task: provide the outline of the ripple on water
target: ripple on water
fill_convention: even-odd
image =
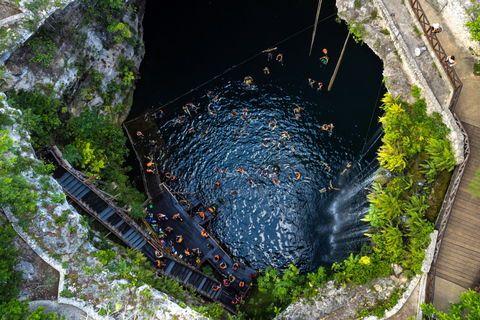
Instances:
[[[220,95],[217,104],[221,108],[214,117],[208,113],[207,107],[215,104],[205,96],[193,98],[192,102],[199,107],[198,113],[184,117],[184,123],[174,125],[174,118],[162,125],[161,131],[168,147],[167,161],[161,161],[164,172],[173,171],[180,181],[170,187],[178,191],[192,192],[201,190],[210,202],[222,201],[218,215],[211,227],[211,232],[239,261],[247,261],[252,267],[264,269],[268,265],[283,269],[295,260],[302,271],[309,271],[330,263],[338,257],[334,234],[340,232],[336,223],[336,211],[328,210],[331,200],[341,192],[322,193],[318,190],[328,186],[330,179],[337,185],[339,174],[348,162],[356,157],[349,130],[338,131],[346,134],[337,134],[335,128],[332,136],[322,129],[324,108],[316,102],[303,100],[298,96],[290,94],[280,87],[270,83],[262,87],[247,88],[242,82],[229,81],[226,85],[214,89],[215,93]],[[299,119],[294,118],[295,103],[304,108]],[[310,180],[295,181],[295,172],[299,172]],[[242,120],[242,108],[248,108],[247,121]],[[321,165],[322,160],[333,169],[330,173]],[[219,189],[212,188],[216,180],[222,184]],[[218,173],[216,168],[226,169],[228,174]],[[237,197],[230,196],[230,190],[237,190]],[[256,188],[250,188],[249,179],[255,182]],[[244,167],[245,174],[237,172],[238,167]],[[188,128],[195,128],[196,132],[188,134]],[[273,182],[274,178],[281,181],[278,187]],[[277,121],[276,129],[268,123]],[[273,169],[274,165],[279,167],[278,174]],[[240,138],[234,136],[235,131],[239,132]],[[236,112],[235,117],[230,116],[232,111]]]

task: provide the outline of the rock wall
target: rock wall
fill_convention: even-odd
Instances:
[[[58,297],[56,297],[60,309],[64,305],[70,305],[80,309],[79,314],[86,313],[91,319],[122,319],[126,318],[145,319],[207,319],[188,307],[179,305],[174,299],[142,283],[134,276],[132,281],[122,279],[112,266],[121,265],[121,257],[124,253],[122,248],[112,247],[117,253],[108,267],[102,264],[98,258],[91,255],[97,251],[95,237],[90,242],[87,238],[88,228],[76,210],[68,203],[60,185],[52,177],[38,174],[31,169],[22,173],[30,185],[29,192],[38,192],[37,209],[34,213],[33,223],[21,226],[18,219],[12,212],[10,207],[1,208],[17,233],[44,262],[59,272]],[[20,126],[21,112],[8,106],[4,94],[0,92],[0,113],[5,113],[15,120],[14,124],[6,127],[9,136],[14,142],[14,147],[22,150],[21,157],[37,161],[34,150],[28,141],[30,135]],[[36,268],[23,263],[25,282],[32,274],[31,267]],[[55,219],[67,212],[67,220],[61,224]],[[98,313],[103,309],[104,317]],[[7,157],[13,156],[7,153]]]
[[[401,96],[402,100],[412,103],[415,99],[410,94],[412,86],[416,85],[422,89],[422,97],[426,99],[428,113],[436,112],[442,115],[442,120],[451,131],[447,138],[452,142],[452,146],[458,164],[464,162],[464,141],[462,132],[448,108],[448,104],[450,100],[452,89],[443,70],[438,70],[433,67],[432,61],[438,65],[442,63],[432,54],[424,53],[414,57],[415,49],[426,45],[424,38],[415,32],[415,23],[406,4],[400,4],[395,0],[377,0],[361,2],[362,7],[358,8],[355,0],[337,0],[337,5],[340,17],[356,28],[363,28],[362,37],[364,41],[384,62],[384,69],[383,73],[388,91],[395,96]],[[372,18],[374,10],[380,18]]]
[[[455,34],[458,46],[463,46],[467,49],[472,47],[471,53],[480,56],[480,43],[471,39],[469,28],[465,27],[466,22],[470,20],[472,21],[477,18],[467,12],[468,9],[475,5],[480,5],[480,0],[448,0],[441,10],[441,14],[443,18],[447,23],[450,29]]]
[[[127,85],[122,84],[125,72],[118,69],[123,60],[133,64],[135,75],[138,70],[144,54],[142,21],[143,17],[143,11],[134,12],[132,1],[128,2],[123,10],[123,15],[118,22],[127,25],[132,35],[128,40],[116,41],[115,34],[107,30],[106,22],[98,19],[91,21],[88,17],[87,11],[91,9],[89,2],[77,0],[69,4],[62,10],[55,11],[41,27],[36,34],[27,39],[15,50],[6,56],[5,65],[8,69],[7,76],[7,84],[2,87],[2,91],[23,89],[28,90],[36,89],[63,101],[71,116],[77,116],[87,106],[97,106],[99,112],[110,116],[118,126],[126,119],[133,101],[134,80]],[[52,54],[52,59],[46,66],[43,62],[35,63],[31,61],[37,57],[38,51],[48,49],[34,46],[36,39],[43,40],[51,37],[55,51]],[[140,8],[144,8],[144,0],[140,0]],[[53,47],[50,42],[48,46]]]

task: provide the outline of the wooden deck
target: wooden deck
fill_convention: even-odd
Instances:
[[[62,187],[65,194],[85,211],[97,220],[128,246],[143,253],[152,266],[156,266],[157,257],[155,252],[163,252],[164,257],[160,259],[165,266],[161,268],[157,267],[157,273],[177,280],[183,285],[193,289],[198,293],[206,298],[218,301],[222,298],[226,303],[229,298],[230,300],[225,306],[230,312],[237,312],[231,302],[236,296],[231,297],[231,292],[221,289],[217,291],[212,290],[214,286],[221,286],[220,282],[213,278],[209,277],[181,261],[176,260],[168,254],[160,244],[146,232],[139,228],[139,226],[119,208],[106,198],[92,185],[86,184],[76,171],[65,164],[65,161],[58,156],[53,152],[49,151],[40,155],[43,159],[55,165],[53,176]]]
[[[174,230],[166,234],[164,249],[184,263],[199,270],[204,264],[209,264],[218,274],[221,279],[232,275],[236,279],[227,287],[221,285],[221,293],[216,295],[215,300],[221,302],[223,306],[231,312],[235,312],[235,307],[232,303],[236,296],[244,297],[250,288],[252,281],[252,276],[257,276],[255,270],[241,263],[239,268],[235,270],[232,267],[235,262],[210,235],[206,238],[201,237],[201,233],[211,220],[215,218],[214,214],[210,213],[198,194],[181,194],[177,196],[188,202],[190,206],[180,203],[179,200],[163,181],[163,173],[158,170],[157,166],[154,174],[146,172],[146,157],[150,155],[152,150],[148,140],[158,140],[155,123],[149,117],[139,117],[137,120],[124,128],[135,152],[140,165],[145,187],[152,207],[147,210],[156,218],[159,213],[166,215],[168,220],[161,221],[157,218],[155,224],[163,230],[170,227]],[[195,255],[189,256],[185,254],[186,248],[190,250],[197,248],[203,253],[199,256]],[[206,219],[202,220],[195,212],[200,211],[206,213]],[[173,220],[173,215],[179,213],[183,221]],[[137,128],[141,128],[144,135],[140,137],[136,135]],[[175,241],[178,234],[184,238],[180,244]],[[228,265],[225,269],[219,268],[222,261]],[[160,141],[155,148],[165,148]],[[217,262],[213,259],[217,255],[221,258]]]
[[[480,166],[480,128],[464,123],[462,123],[469,136],[470,146],[471,153],[457,194],[443,240],[436,264],[436,276],[456,284],[464,288],[474,288],[480,284],[480,239],[478,232],[480,229],[480,196],[472,200],[472,195],[468,190],[468,186],[474,177],[476,171]]]

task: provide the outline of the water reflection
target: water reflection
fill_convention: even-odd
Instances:
[[[285,89],[272,83],[247,87],[242,81],[229,81],[224,85],[213,88],[210,97],[205,93],[190,99],[199,109],[185,113],[179,105],[175,117],[162,119],[160,131],[168,148],[156,155],[164,172],[172,172],[179,180],[171,183],[171,188],[177,191],[190,192],[201,190],[209,201],[219,203],[219,214],[211,226],[211,232],[238,260],[248,262],[252,267],[264,269],[267,264],[284,270],[293,260],[302,271],[310,271],[343,258],[356,246],[367,225],[358,220],[366,211],[364,187],[368,182],[368,178],[355,184],[352,178],[361,167],[356,163],[341,175],[348,162],[358,158],[359,149],[351,139],[349,123],[334,123],[333,131],[323,130],[323,125],[341,117],[341,113],[346,111],[347,106],[329,106],[328,110],[316,101],[302,100],[298,90]],[[329,189],[330,182],[340,191]],[[293,110],[299,107],[303,108],[299,114]],[[332,109],[337,117],[331,116]],[[233,189],[237,195],[230,195]],[[328,191],[320,192],[324,187]],[[217,181],[221,186],[215,187]]]

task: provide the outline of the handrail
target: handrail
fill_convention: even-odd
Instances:
[[[447,55],[436,35],[433,31],[430,23],[418,0],[409,0],[409,4],[410,4],[415,15],[420,23],[425,36],[427,39],[432,49],[441,63],[443,69],[445,72],[453,88],[453,96],[449,104],[449,110],[453,112],[458,101],[463,85],[456,72],[453,67],[450,67],[443,63],[442,62],[446,60],[448,56]]]
[[[459,188],[470,154],[470,148],[468,135],[460,120],[454,111],[462,90],[463,84],[459,78],[453,67],[448,67],[445,63],[441,63],[453,89],[453,94],[449,103],[449,110],[451,111],[456,123],[459,127],[463,135],[464,155],[464,161],[456,167],[450,181],[450,183],[436,221],[434,228],[438,230],[438,234],[434,256],[432,262],[432,267],[428,275],[427,280],[425,300],[429,302],[433,303],[435,285],[436,263],[443,239],[449,220],[450,216]],[[420,23],[424,33],[430,45],[440,62],[444,61],[448,58],[436,35],[431,28],[427,17],[418,0],[409,0],[408,2],[411,6],[414,13]]]

